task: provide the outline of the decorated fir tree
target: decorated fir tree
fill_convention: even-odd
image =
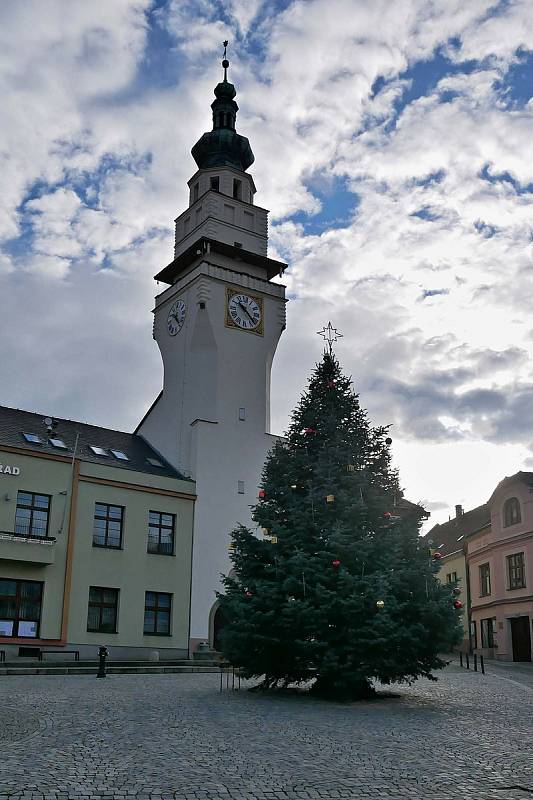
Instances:
[[[445,665],[438,653],[447,652],[458,639],[460,603],[451,586],[443,586],[434,578],[439,565],[420,544],[419,530],[423,509],[403,500],[396,471],[392,469],[387,427],[372,428],[348,378],[344,377],[330,347],[314,372],[292,419],[287,436],[276,444],[266,460],[258,502],[252,514],[262,536],[241,526],[231,534],[232,577],[225,578],[225,593],[219,597],[226,624],[221,636],[224,656],[248,677],[263,677],[261,686],[268,688],[313,680],[313,691],[333,698],[354,699],[372,694],[372,678],[384,683],[413,680]]]

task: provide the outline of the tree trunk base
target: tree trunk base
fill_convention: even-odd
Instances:
[[[370,682],[364,679],[357,681],[350,681],[343,685],[339,683],[319,677],[313,685],[310,691],[314,695],[321,698],[340,702],[351,702],[375,698],[376,691]]]

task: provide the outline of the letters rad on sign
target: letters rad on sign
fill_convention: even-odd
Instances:
[[[0,464],[0,474],[12,475],[16,476],[20,475],[20,468],[15,466],[5,465]]]

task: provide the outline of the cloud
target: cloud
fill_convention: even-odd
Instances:
[[[4,99],[0,143],[3,189],[0,199],[0,311],[5,329],[0,362],[1,402],[48,411],[120,427],[132,427],[160,388],[161,363],[150,334],[153,275],[172,258],[172,220],[187,205],[187,181],[195,170],[189,148],[211,124],[212,90],[221,77],[221,41],[230,39],[230,77],[238,89],[238,130],[249,137],[257,159],[252,169],[260,205],[271,208],[270,255],[288,260],[288,323],[274,364],[273,427],[281,430],[322,347],[314,332],[330,319],[344,334],[337,352],[376,424],[394,422],[394,438],[408,465],[427,455],[448,465],[458,486],[469,484],[474,458],[454,459],[453,447],[478,455],[506,448],[506,468],[528,456],[523,443],[533,441],[529,415],[533,383],[530,299],[533,294],[533,105],[513,99],[513,71],[532,47],[532,24],[527,2],[420,0],[392,4],[383,0],[287,0],[276,4],[179,0],[154,5],[147,0],[63,4],[49,0],[46,15],[37,0],[0,8],[0,89]],[[459,496],[451,486],[442,492],[431,484],[432,471],[407,468],[412,496]],[[20,318],[28,297],[39,297],[39,312],[20,330]],[[486,483],[496,483],[503,463],[483,457]],[[332,212],[330,190],[345,206]]]

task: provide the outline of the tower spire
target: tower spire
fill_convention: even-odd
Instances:
[[[216,166],[229,166],[244,172],[254,162],[254,156],[247,138],[236,133],[236,118],[238,110],[238,106],[235,100],[236,92],[235,86],[227,80],[227,71],[230,63],[227,57],[228,40],[223,42],[224,50],[222,64],[224,72],[222,81],[214,89],[215,99],[211,105],[213,116],[213,128],[211,132],[204,134],[192,149],[192,155],[200,169]]]
[[[229,66],[230,62],[227,58],[227,52],[228,40],[223,41],[224,50],[223,57],[222,66],[224,69],[224,82],[227,82],[227,70]]]

